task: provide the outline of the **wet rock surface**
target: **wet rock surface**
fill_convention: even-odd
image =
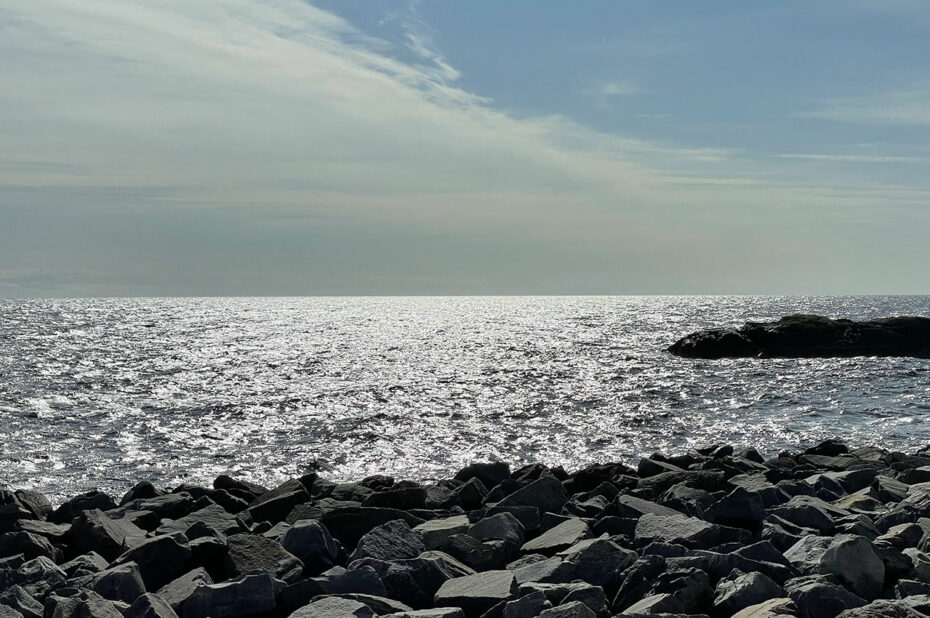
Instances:
[[[798,314],[784,317],[774,322],[748,322],[739,328],[720,328],[697,331],[682,338],[669,347],[668,351],[677,356],[708,359],[762,357],[815,358],[865,356],[894,356],[930,358],[930,318],[916,317],[893,317],[862,321],[828,318],[823,316]]]
[[[55,509],[37,493],[0,490],[6,516],[0,529],[0,617],[100,616],[154,618],[365,616],[480,618],[650,616],[930,616],[930,449],[908,455],[871,447],[852,450],[834,439],[799,452],[785,452],[766,460],[756,452],[719,444],[672,456],[656,454],[632,468],[623,464],[597,464],[572,473],[538,464],[513,470],[504,463],[476,463],[433,485],[378,476],[340,485],[309,475],[270,489],[224,475],[210,489],[187,485],[168,490],[141,481],[120,500],[94,491],[81,494]]]

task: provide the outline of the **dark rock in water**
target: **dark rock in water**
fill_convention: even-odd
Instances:
[[[748,322],[738,329],[713,329],[695,332],[681,339],[667,349],[670,353],[683,357],[716,359],[721,358],[772,357],[803,358],[869,356],[901,356],[930,358],[930,318],[914,317],[892,317],[859,322],[845,319],[832,319],[820,316],[800,314],[784,317],[775,322],[763,323]]]

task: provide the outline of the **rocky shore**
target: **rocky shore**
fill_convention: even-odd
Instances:
[[[354,483],[333,483],[312,474],[269,488],[221,475],[210,488],[184,484],[169,491],[141,481],[119,499],[93,490],[55,507],[32,490],[0,490],[0,618],[199,618],[282,617],[579,618],[658,615],[847,617],[930,616],[930,532],[930,449],[909,455],[871,447],[851,449],[835,440],[766,460],[755,451],[717,444],[676,456],[652,455],[633,468],[621,463],[591,465],[573,472],[535,464],[513,469],[505,463],[476,463],[433,485],[373,476]]]
[[[719,328],[704,330],[689,334],[669,347],[668,351],[677,356],[708,359],[753,357],[818,358],[864,356],[930,358],[930,318],[903,316],[861,321],[828,318],[823,316],[798,314],[784,317],[774,322],[748,322],[739,328]]]

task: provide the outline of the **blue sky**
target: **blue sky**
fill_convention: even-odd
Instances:
[[[785,2],[530,2],[228,0],[206,3],[117,0],[34,0],[0,8],[0,295],[472,294],[495,293],[927,293],[930,219],[930,4],[917,0]]]

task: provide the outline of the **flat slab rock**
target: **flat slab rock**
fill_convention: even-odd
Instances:
[[[711,359],[761,357],[812,358],[867,356],[930,358],[930,318],[916,317],[893,317],[862,321],[828,318],[823,316],[798,314],[784,317],[774,322],[748,322],[739,328],[721,328],[704,330],[689,334],[668,348],[669,353],[682,357]]]

